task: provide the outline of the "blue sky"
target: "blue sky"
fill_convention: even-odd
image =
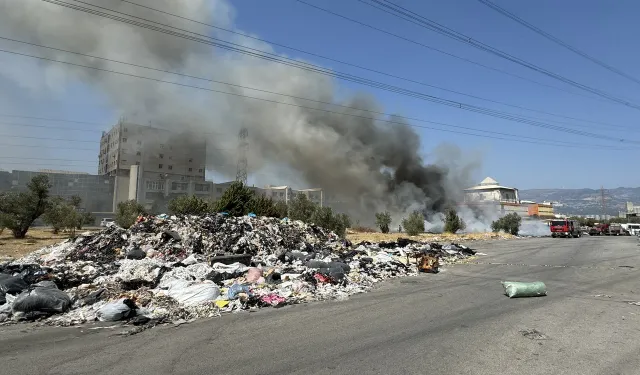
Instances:
[[[235,27],[265,39],[407,78],[493,100],[574,117],[620,125],[627,129],[613,129],[520,110],[462,96],[369,72],[277,47],[278,52],[344,72],[461,102],[550,120],[567,121],[571,123],[558,125],[631,140],[640,140],[640,130],[635,123],[640,116],[640,111],[598,98],[590,99],[578,95],[595,96],[371,8],[355,0],[304,0],[309,2],[462,57],[579,94],[575,95],[537,85],[463,62],[374,31],[316,10],[292,0],[237,0],[230,3],[235,9]],[[629,172],[640,154],[640,149],[621,151],[574,148],[504,141],[416,128],[422,139],[424,153],[428,161],[435,147],[444,143],[455,144],[475,157],[479,151],[482,156],[482,168],[475,173],[477,180],[489,175],[504,184],[521,188],[562,188],[640,186],[640,175]],[[394,0],[400,4],[441,24],[568,78],[635,102],[640,85],[619,76],[545,39],[474,0],[422,1]],[[495,0],[497,4],[572,45],[635,77],[640,77],[639,54],[633,49],[640,26],[633,17],[640,12],[640,3],[629,1],[606,2],[577,0],[522,2]],[[387,112],[461,126],[553,140],[625,147],[615,142],[578,136],[489,117],[347,82],[338,81],[342,96],[364,91],[375,97]],[[57,95],[36,95],[0,77],[0,88],[3,92],[0,114],[14,114],[84,120],[104,124],[115,122],[114,111],[105,104],[100,95],[81,85],[63,88]],[[67,166],[56,167],[54,159],[88,159],[87,163],[59,162],[76,165],[73,169],[94,172],[99,132],[105,126],[84,124],[83,128],[91,131],[74,133],[67,138],[97,142],[69,142],[5,138],[2,143],[62,146],[58,149],[38,149],[38,154],[50,159],[47,165],[26,164],[21,166],[7,157],[26,153],[17,147],[0,147],[0,169],[34,168],[71,169]],[[8,128],[2,128],[4,134],[53,137],[55,133],[36,128]],[[63,150],[64,145],[76,148],[96,148],[95,152],[83,150]],[[0,117],[1,122],[18,122],[14,118]],[[0,64],[8,59],[13,57],[0,56]],[[41,124],[37,121],[20,120],[24,123]],[[74,127],[79,125],[60,123],[56,125]]]

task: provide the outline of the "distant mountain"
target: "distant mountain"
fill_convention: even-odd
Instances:
[[[525,200],[531,200],[540,203],[544,201],[559,202],[555,207],[555,212],[563,214],[594,215],[602,213],[601,194],[600,189],[531,189],[529,190],[519,190],[520,199]],[[606,214],[618,216],[619,211],[626,211],[626,202],[630,201],[640,205],[640,188],[630,188],[620,187],[613,189],[605,189],[605,194]]]

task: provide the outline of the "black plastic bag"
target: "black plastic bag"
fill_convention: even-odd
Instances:
[[[0,278],[0,292],[7,294],[18,294],[27,289],[29,286],[23,279],[19,277],[10,276],[8,277]]]
[[[38,312],[46,314],[58,313],[62,313],[68,310],[71,305],[71,299],[65,292],[53,287],[37,287],[27,290],[26,290],[19,295],[14,302],[13,307],[13,312],[31,313]]]
[[[135,248],[131,250],[126,254],[126,259],[139,260],[141,260],[145,258],[147,254],[144,251],[139,248]]]

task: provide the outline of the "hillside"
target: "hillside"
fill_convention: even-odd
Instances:
[[[601,193],[600,189],[532,189],[528,190],[519,190],[520,199],[540,202],[547,201],[558,202],[561,204],[556,206],[555,212],[565,214],[576,214],[585,215],[602,213],[601,202]],[[613,189],[606,189],[605,193],[606,213],[612,215],[618,215],[619,211],[624,210],[628,201],[640,204],[640,188],[632,188],[621,187]]]

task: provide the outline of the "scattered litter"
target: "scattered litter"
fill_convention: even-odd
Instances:
[[[366,292],[383,280],[417,274],[419,270],[437,273],[440,266],[458,262],[476,254],[474,250],[460,244],[425,243],[401,238],[393,242],[362,242],[353,244],[324,229],[298,221],[250,216],[236,217],[220,214],[203,216],[174,216],[164,215],[141,217],[127,230],[112,224],[99,232],[85,233],[74,239],[36,251],[10,263],[0,265],[0,324],[11,324],[33,311],[31,318],[48,325],[69,326],[95,321],[123,321],[135,327],[122,334],[134,334],[159,324],[170,323],[177,325],[220,314],[325,300],[345,300],[351,295]]]
[[[629,302],[630,305],[633,305],[640,306],[640,302]]]
[[[543,296],[547,295],[545,283],[541,282],[510,282],[506,281],[502,283],[506,294],[509,298],[526,297],[530,297]]]
[[[135,303],[131,299],[123,298],[118,301],[107,304],[103,306],[97,311],[96,316],[100,321],[119,321],[134,316],[136,308]]]
[[[593,295],[593,297],[598,297],[609,298],[613,298],[609,295],[603,294],[599,294],[597,295]]]
[[[529,329],[525,330],[521,330],[520,332],[523,336],[532,340],[548,340],[548,336],[547,336],[541,332],[535,329]]]

